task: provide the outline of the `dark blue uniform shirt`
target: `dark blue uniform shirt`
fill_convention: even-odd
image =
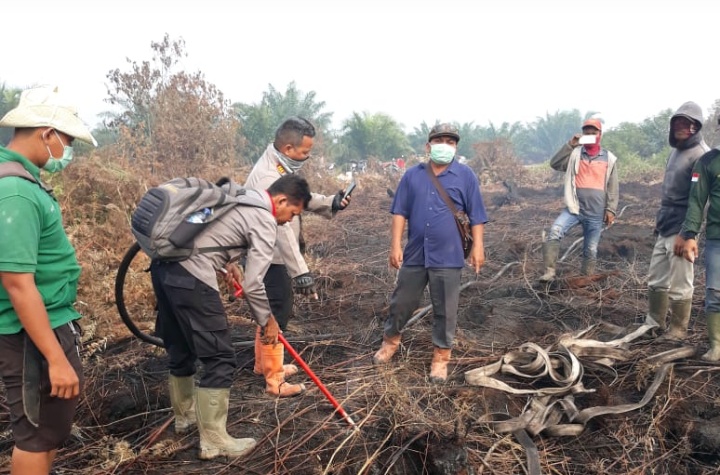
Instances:
[[[422,163],[409,169],[403,176],[394,197],[391,209],[391,214],[404,216],[408,221],[408,239],[403,256],[403,266],[423,266],[427,268],[462,268],[465,264],[460,235],[451,212],[428,174],[428,163]],[[458,210],[466,211],[472,225],[487,223],[487,215],[480,191],[478,179],[472,169],[454,160],[437,178]]]

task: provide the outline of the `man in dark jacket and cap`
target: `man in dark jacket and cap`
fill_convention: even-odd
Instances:
[[[672,340],[680,340],[685,338],[690,317],[693,291],[693,263],[681,257],[685,241],[679,233],[688,208],[688,200],[692,179],[692,171],[695,164],[702,155],[709,150],[700,133],[703,125],[702,109],[695,102],[685,102],[670,119],[669,144],[673,149],[667,161],[662,188],[661,206],[657,214],[655,230],[656,240],[650,262],[648,280],[648,311],[646,322],[651,324],[655,323],[663,330],[667,330],[661,338]],[[668,308],[670,312],[669,325],[665,326]]]

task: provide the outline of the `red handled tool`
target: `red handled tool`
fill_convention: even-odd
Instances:
[[[235,291],[233,295],[231,296],[230,301],[233,301],[238,298],[244,298],[244,293],[242,287],[239,283],[233,279],[233,283],[235,287]],[[228,272],[225,268],[221,268],[219,271],[225,275],[229,274],[228,273]]]
[[[353,428],[357,429],[358,427],[352,419],[342,407],[338,401],[333,397],[324,385],[297,352],[292,347],[282,334],[283,333],[278,333],[278,339],[298,364],[307,374],[338,412]]]
[[[285,338],[282,333],[278,333],[278,339],[284,347],[297,363],[303,369],[313,382],[320,390],[337,411],[354,429],[358,428],[356,424],[339,403],[331,394],[325,386],[306,363]],[[233,284],[235,289],[234,297],[243,297],[244,293],[242,287],[237,281],[233,280]],[[225,269],[221,269],[226,273]]]

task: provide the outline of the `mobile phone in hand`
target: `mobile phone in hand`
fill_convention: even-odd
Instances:
[[[349,196],[350,196],[356,186],[356,182],[353,180],[346,188],[342,198],[344,200]]]
[[[582,145],[587,144],[595,144],[597,139],[595,135],[582,135],[579,139],[578,143]]]

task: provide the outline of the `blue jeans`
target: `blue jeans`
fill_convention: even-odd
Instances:
[[[706,314],[720,312],[720,240],[712,239],[706,239],[705,246],[706,289],[705,300],[705,310]]]
[[[582,224],[584,241],[583,244],[583,257],[591,259],[596,259],[599,242],[604,220],[604,216],[587,216],[580,214],[576,215],[569,212],[566,207],[551,226],[547,239],[548,241],[555,240],[559,241],[565,236],[567,232],[578,224]]]

